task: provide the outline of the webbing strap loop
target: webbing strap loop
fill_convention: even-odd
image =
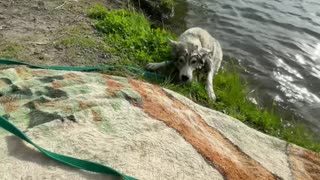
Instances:
[[[126,180],[136,180],[135,178],[127,176],[107,166],[93,162],[79,159],[67,156],[66,156],[51,152],[37,145],[33,142],[20,130],[7,120],[4,118],[0,116],[0,127],[15,135],[25,141],[37,148],[40,152],[49,157],[57,161],[68,165],[76,168],[92,172],[121,177]]]

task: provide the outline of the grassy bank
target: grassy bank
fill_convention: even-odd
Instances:
[[[214,81],[214,86],[217,98],[216,102],[209,101],[203,83],[196,82],[186,85],[178,85],[167,82],[157,82],[162,86],[180,93],[190,98],[194,101],[207,107],[223,112],[244,122],[250,126],[263,132],[280,138],[309,149],[320,152],[320,143],[316,141],[314,137],[304,126],[296,124],[289,127],[285,127],[279,114],[269,110],[263,109],[256,106],[247,99],[248,92],[243,82],[234,67],[230,66],[219,72]],[[158,29],[152,29],[148,20],[141,14],[131,11],[122,10],[108,11],[101,5],[98,5],[89,10],[88,14],[94,21],[96,28],[103,38],[108,47],[108,51],[120,57],[120,59],[111,63],[118,65],[128,65],[138,67],[143,69],[148,62],[160,61],[170,59],[170,49],[166,39],[168,37],[175,39],[174,35],[164,30]],[[124,75],[128,73],[119,71],[117,75]]]

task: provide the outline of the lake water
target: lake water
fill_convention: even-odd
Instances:
[[[260,97],[256,100],[262,104],[270,104],[273,100],[284,109],[284,112],[291,112],[296,116],[298,121],[301,121],[309,127],[320,137],[320,0],[187,0],[187,4],[181,0],[176,9],[177,14],[184,17],[185,26],[178,24],[182,28],[188,28],[196,26],[202,27],[206,29],[215,37],[219,40],[226,55],[236,58],[242,70],[242,75],[250,84],[250,88]]]

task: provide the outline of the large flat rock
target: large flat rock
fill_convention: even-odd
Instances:
[[[0,70],[0,115],[4,116],[22,130],[37,144],[53,152],[101,163],[116,169],[125,174],[141,179],[255,179],[317,179],[320,175],[320,155],[313,152],[259,132],[249,127],[237,120],[219,112],[203,107],[176,93],[163,88],[136,80],[94,73],[45,70],[36,70],[23,67]],[[56,162],[46,157],[29,145],[0,128],[0,179],[114,179],[114,177],[108,177],[78,170]]]

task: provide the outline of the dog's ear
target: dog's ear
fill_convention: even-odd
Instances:
[[[180,44],[176,41],[172,40],[169,38],[167,38],[168,41],[170,45],[174,48],[175,48]]]
[[[188,51],[187,47],[183,43],[172,40],[169,38],[167,38],[168,41],[173,51],[173,52],[178,53],[182,52],[184,53],[188,53]]]
[[[211,54],[212,56],[213,51],[209,49],[205,48],[201,48],[199,51],[199,54],[201,58],[200,58],[202,61],[202,63],[206,63],[205,62],[208,56],[209,58]]]
[[[199,46],[194,44],[192,44],[192,49],[194,50],[198,50]]]
[[[201,48],[199,51],[199,55],[202,57],[206,56],[210,55],[208,56],[212,55],[213,51],[209,49],[205,48]]]

